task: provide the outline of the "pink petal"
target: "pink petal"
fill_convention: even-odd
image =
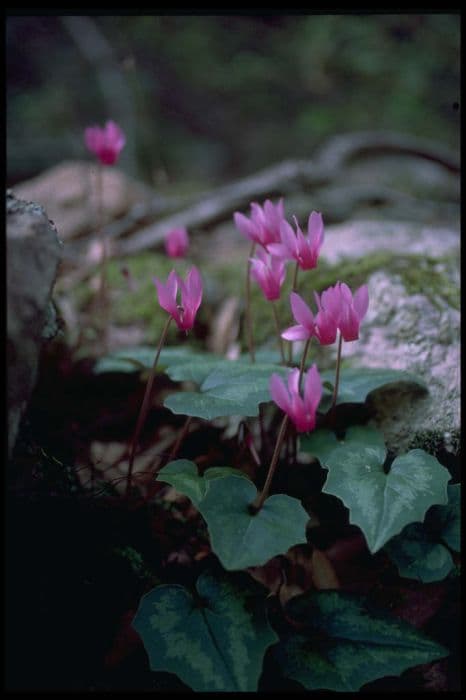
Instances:
[[[304,400],[307,408],[311,413],[315,413],[322,396],[322,384],[320,376],[315,363],[313,364],[307,373],[304,382]]]
[[[288,393],[285,386],[283,381],[278,374],[274,373],[271,377],[269,383],[269,388],[271,396],[274,402],[286,413],[288,412],[290,404]]]
[[[289,372],[288,379],[288,387],[290,394],[291,398],[293,398],[293,395],[299,395],[299,375],[300,373],[298,368],[294,368]]]
[[[360,321],[364,317],[367,311],[369,303],[368,292],[368,287],[364,284],[355,292],[353,300],[353,306]]]
[[[297,255],[297,250],[296,237],[290,224],[285,220],[281,223],[280,228],[281,238],[282,242],[287,249],[288,250],[288,254],[293,256]]]
[[[286,259],[290,257],[289,249],[284,245],[280,243],[270,243],[266,246],[268,252],[272,255],[280,259]]]
[[[308,238],[311,243],[314,250],[318,252],[323,242],[324,234],[323,218],[321,214],[315,211],[312,211],[309,217],[308,224]]]
[[[256,225],[251,222],[246,216],[239,212],[234,212],[234,221],[236,226],[241,233],[249,239],[258,242],[258,234]]]
[[[314,318],[310,309],[299,294],[295,292],[291,292],[290,297],[290,302],[293,315],[296,321],[313,333],[314,327]]]
[[[286,329],[285,331],[281,333],[281,337],[289,341],[303,340],[307,340],[312,337],[313,333],[303,326],[301,325],[296,325]]]

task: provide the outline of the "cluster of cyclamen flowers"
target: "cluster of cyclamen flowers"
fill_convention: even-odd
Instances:
[[[251,360],[254,360],[249,291],[249,276],[258,283],[266,299],[272,303],[279,299],[286,276],[287,262],[296,262],[290,299],[291,310],[296,323],[280,333],[277,312],[273,306],[279,337],[289,341],[306,341],[299,371],[296,367],[290,371],[286,385],[277,373],[270,378],[270,396],[294,424],[298,432],[310,431],[315,427],[317,410],[322,394],[322,382],[315,363],[305,374],[304,369],[306,355],[310,341],[314,336],[321,345],[333,344],[339,335],[336,377],[332,407],[336,402],[342,341],[352,341],[359,338],[359,326],[368,309],[368,288],[364,284],[353,294],[346,283],[338,282],[320,294],[313,292],[317,310],[316,314],[296,291],[298,270],[308,271],[316,268],[324,237],[323,215],[313,210],[310,215],[305,236],[294,215],[294,229],[285,218],[283,198],[275,205],[267,199],[262,206],[252,202],[250,218],[239,212],[234,212],[234,222],[241,233],[253,243],[248,263],[247,312],[249,320]],[[193,327],[202,299],[202,280],[199,271],[193,265],[184,282],[174,269],[170,272],[166,284],[154,277],[160,306],[169,314],[167,325],[173,319],[180,330],[187,332]],[[85,129],[85,141],[88,149],[94,153],[103,165],[114,165],[125,144],[125,135],[118,125],[109,120],[103,129],[96,126]],[[168,232],[165,239],[165,251],[170,258],[183,258],[189,248],[189,236],[185,227],[178,227]],[[156,360],[161,348],[162,338]]]
[[[237,211],[234,215],[235,224],[241,233],[259,247],[255,257],[250,257],[250,272],[261,288],[266,300],[273,301],[278,300],[286,276],[285,265],[292,260],[296,263],[293,285],[293,290],[290,295],[290,305],[296,324],[281,333],[281,337],[289,341],[310,341],[313,336],[323,345],[329,345],[335,342],[339,330],[340,340],[337,363],[337,378],[340,358],[342,340],[351,341],[359,339],[359,326],[368,309],[368,288],[364,284],[353,294],[345,283],[338,282],[320,294],[313,292],[318,312],[314,315],[307,303],[296,291],[298,270],[310,270],[316,267],[324,238],[324,226],[321,214],[313,210],[309,216],[306,237],[294,216],[295,231],[285,218],[282,199],[275,205],[268,199],[262,207],[256,203],[251,204],[251,214],[250,219]],[[308,345],[306,345],[300,370],[294,369],[289,374],[287,387],[277,374],[273,374],[270,380],[270,390],[273,400],[290,417],[298,432],[311,431],[315,426],[317,409],[322,393],[322,383],[315,363],[304,376],[303,369]],[[305,381],[301,397],[301,380]]]

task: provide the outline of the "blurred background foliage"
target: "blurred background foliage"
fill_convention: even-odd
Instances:
[[[7,76],[7,185],[12,185],[68,158],[88,158],[82,139],[84,127],[113,118],[127,131],[129,148],[124,151],[120,165],[126,172],[160,189],[209,187],[245,175],[289,157],[308,158],[323,141],[335,133],[366,129],[388,129],[437,140],[456,149],[459,145],[460,14],[402,14],[348,15],[188,16],[95,16],[84,18],[88,25],[73,28],[66,16],[8,16],[6,30]]]

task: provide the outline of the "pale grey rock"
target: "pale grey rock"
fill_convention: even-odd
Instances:
[[[43,208],[37,204],[16,199],[11,192],[7,192],[7,340],[8,452],[11,456],[22,414],[26,407],[36,380],[40,353],[44,340],[53,336],[56,327],[53,307],[51,303],[51,294],[61,256],[62,245],[53,226]]]
[[[417,392],[406,386],[394,387],[374,393],[371,398],[372,406],[375,410],[375,424],[383,431],[389,448],[398,453],[414,447],[443,446],[450,451],[457,452],[458,448],[460,424],[460,311],[447,305],[439,307],[423,294],[408,294],[399,276],[379,271],[371,276],[368,281],[370,304],[367,314],[361,326],[359,341],[344,343],[344,358],[350,358],[354,366],[371,367],[382,367],[409,371],[420,377],[428,386],[428,393]]]
[[[325,240],[320,256],[332,265],[344,258],[360,258],[365,255],[384,251],[396,253],[401,255],[410,254],[415,254],[433,257],[440,257],[459,254],[460,244],[460,237],[458,228],[454,227],[428,226],[413,222],[397,221],[357,220],[325,227]]]

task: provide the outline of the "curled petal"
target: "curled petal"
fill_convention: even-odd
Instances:
[[[354,308],[360,321],[364,317],[367,311],[369,303],[368,293],[368,289],[367,285],[363,285],[354,293],[353,304]]]
[[[315,413],[322,397],[322,382],[315,363],[313,364],[306,374],[304,382],[304,400],[307,410],[313,413]]]
[[[303,340],[307,340],[312,337],[313,333],[303,326],[301,325],[296,325],[288,328],[283,332],[281,333],[281,337],[289,341]]]
[[[241,233],[249,239],[254,241],[259,242],[258,237],[257,226],[250,220],[240,212],[234,212],[234,221],[236,226]]]
[[[295,292],[291,292],[290,297],[290,302],[293,315],[296,321],[303,326],[313,332],[314,328],[314,318],[310,309],[299,294]]]
[[[288,254],[295,258],[296,258],[297,254],[297,246],[296,237],[290,224],[285,220],[280,224],[280,231],[282,243],[287,248]]]
[[[290,407],[290,403],[289,396],[283,381],[278,374],[274,373],[271,377],[269,383],[269,388],[271,396],[274,402],[286,413],[288,413]]]
[[[309,217],[308,222],[308,237],[314,249],[319,251],[324,239],[324,228],[322,214],[315,211],[312,211]]]
[[[291,397],[294,394],[299,394],[299,375],[300,373],[298,368],[293,368],[290,372],[288,376],[288,387]]]
[[[158,279],[154,277],[153,280],[157,288],[158,298],[160,306],[174,317],[178,315],[178,311],[177,307],[176,298],[178,286],[178,277],[175,271],[171,271],[168,277],[166,285]]]

